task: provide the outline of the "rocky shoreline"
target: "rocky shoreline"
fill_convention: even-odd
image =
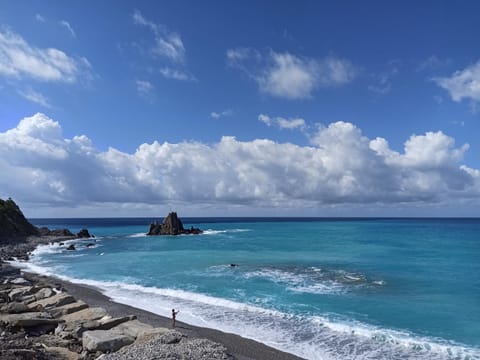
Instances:
[[[171,323],[169,319],[121,304],[114,303],[96,290],[57,279],[23,272],[2,261],[14,258],[27,260],[28,254],[39,245],[78,238],[67,236],[58,237],[46,236],[44,237],[29,237],[20,241],[3,242],[0,250],[0,358],[8,360],[12,359],[63,359],[76,360],[105,359],[236,359],[240,360],[259,359],[295,360],[299,358],[248,339],[214,330],[201,328],[179,323],[176,330],[170,329]]]

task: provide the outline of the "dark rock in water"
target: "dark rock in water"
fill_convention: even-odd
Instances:
[[[96,245],[93,243],[89,243],[85,246],[88,248],[94,247]]]
[[[10,198],[6,200],[0,199],[0,239],[3,238],[24,237],[32,235],[38,235],[38,229],[27,220],[20,209],[14,201]]]
[[[55,229],[50,231],[48,235],[49,236],[57,236],[59,237],[64,236],[71,237],[75,237],[75,235],[68,229]]]
[[[81,231],[77,233],[77,237],[80,238],[88,238],[92,237],[89,233],[87,229],[81,229],[83,230],[79,230]]]
[[[168,235],[191,234],[200,234],[203,232],[198,228],[194,228],[193,226],[189,229],[185,229],[181,221],[177,216],[176,212],[172,212],[167,215],[168,216],[164,219],[162,224],[155,222],[151,224],[147,235]]]
[[[240,265],[233,263],[232,264],[231,262],[230,267],[237,267]]]
[[[69,251],[76,250],[75,246],[73,245],[75,244],[72,244],[70,245],[65,249],[67,250],[71,250]]]

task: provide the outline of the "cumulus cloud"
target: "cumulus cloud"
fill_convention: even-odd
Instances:
[[[146,27],[151,30],[154,36],[154,40],[155,42],[151,49],[152,52],[158,56],[165,57],[174,62],[182,63],[185,59],[185,48],[182,39],[178,33],[169,31],[164,25],[157,24],[145,18],[139,10],[135,10],[133,14],[133,20],[135,24]]]
[[[149,95],[153,92],[154,88],[153,84],[150,82],[146,80],[136,80],[135,85],[136,83],[137,91],[138,93],[142,95]]]
[[[464,99],[469,99],[479,103],[480,99],[480,60],[476,62],[476,63],[466,67],[465,69],[454,72],[450,77],[438,77],[433,79],[439,86],[448,91],[451,97],[454,101],[459,102]]]
[[[211,118],[218,119],[222,117],[226,117],[234,115],[233,114],[233,110],[229,109],[219,112],[211,112],[210,115]]]
[[[339,122],[319,127],[311,139],[311,146],[300,146],[289,143],[279,143],[266,139],[241,142],[233,137],[222,137],[218,143],[206,144],[195,142],[141,144],[134,153],[126,153],[113,148],[101,152],[86,135],[64,138],[60,124],[41,113],[21,120],[16,127],[0,134],[0,174],[0,188],[3,194],[27,201],[59,206],[94,204],[107,202],[111,204],[155,204],[169,202],[182,202],[200,204],[260,207],[265,206],[286,208],[316,206],[331,204],[422,204],[447,203],[451,205],[463,199],[478,201],[480,194],[480,171],[462,164],[462,158],[469,145],[456,147],[454,139],[440,132],[430,132],[423,135],[412,135],[406,142],[402,153],[390,148],[387,140],[382,138],[368,139],[353,123]]]
[[[45,96],[38,92],[33,90],[34,89],[28,89],[26,90],[19,90],[18,93],[20,95],[26,99],[30,101],[40,105],[46,108],[51,108],[51,106],[48,100]]]
[[[61,20],[60,22],[59,20],[59,25],[66,29],[70,34],[73,38],[76,38],[76,34],[69,22],[65,20]]]
[[[261,114],[258,116],[258,120],[264,123],[268,126],[276,125],[281,129],[297,129],[297,128],[301,129],[305,128],[306,124],[305,120],[301,118],[292,118],[288,119],[281,117],[271,117],[265,114]]]
[[[37,13],[35,16],[35,19],[38,21],[43,23],[46,22],[45,18],[40,14]]]
[[[159,70],[162,76],[163,76],[168,79],[171,79],[183,81],[192,81],[196,79],[191,75],[186,72],[168,67],[164,67]]]
[[[320,87],[331,87],[343,85],[352,81],[356,74],[355,68],[348,60],[332,57],[327,57],[323,59],[315,59],[297,56],[289,53],[277,53],[272,51],[267,55],[263,55],[255,49],[246,48],[227,49],[226,56],[229,65],[240,69],[257,82],[260,91],[272,96],[290,99],[303,99],[311,97],[314,90]]]
[[[53,48],[40,49],[27,43],[21,36],[8,30],[4,31],[0,31],[0,76],[15,78],[31,78],[39,81],[72,83],[77,82],[82,75],[87,75],[90,68],[90,64],[86,58],[80,58],[76,59],[67,55],[63,51]]]

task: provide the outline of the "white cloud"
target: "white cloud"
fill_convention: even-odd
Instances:
[[[138,93],[142,95],[149,95],[153,92],[154,88],[153,84],[146,80],[136,80],[135,85],[136,83],[137,91]]]
[[[90,64],[86,58],[82,58],[76,59],[67,55],[63,51],[53,48],[40,49],[29,44],[19,35],[8,30],[4,31],[0,31],[0,76],[4,76],[14,78],[31,78],[40,81],[73,83],[77,82],[81,76],[89,76]]]
[[[185,62],[185,48],[182,40],[179,34],[170,31],[164,26],[160,24],[157,24],[145,18],[139,10],[135,10],[133,14],[133,20],[135,24],[149,28],[152,32],[154,36],[154,44],[151,49],[152,52],[158,56],[165,57],[174,62],[181,63]]]
[[[297,129],[295,128],[303,129],[306,127],[306,123],[304,119],[300,118],[292,118],[288,119],[281,117],[275,117],[273,118],[265,114],[261,114],[258,116],[258,120],[264,123],[268,126],[276,125],[281,129]]]
[[[227,49],[226,56],[229,65],[240,69],[257,82],[260,91],[272,96],[290,99],[301,99],[310,98],[314,90],[320,87],[331,87],[343,85],[352,81],[356,74],[355,68],[348,60],[331,57],[316,59],[301,57],[288,53],[278,53],[271,51],[267,56],[262,56],[257,50],[248,48]]]
[[[65,28],[70,34],[73,38],[76,38],[76,34],[69,22],[65,20],[61,20],[60,22],[59,20],[59,25]]]
[[[434,78],[434,81],[441,87],[448,91],[451,97],[454,101],[458,102],[464,99],[470,99],[476,102],[480,101],[480,60],[462,70],[456,71],[449,77],[440,77]]]
[[[46,108],[51,108],[51,106],[47,98],[40,93],[32,89],[28,89],[23,91],[19,90],[18,93],[20,95],[26,99],[30,101],[40,105]]]
[[[159,70],[162,75],[166,78],[175,80],[186,81],[192,81],[196,79],[191,75],[185,72],[175,69],[173,69],[169,67],[164,67]]]
[[[218,119],[222,117],[226,117],[234,115],[233,114],[233,110],[229,109],[219,112],[211,112],[210,115],[211,118]]]
[[[35,19],[40,22],[44,23],[46,21],[44,17],[41,15],[37,13],[35,16]]]
[[[268,139],[247,141],[240,141],[232,137],[224,137],[217,143],[209,145],[197,142],[141,144],[134,153],[127,153],[111,148],[102,152],[84,135],[65,139],[59,124],[41,113],[20,121],[17,127],[0,134],[0,173],[8,175],[0,177],[2,193],[22,201],[50,206],[83,206],[108,202],[112,206],[181,202],[195,205],[256,207],[287,208],[348,204],[398,206],[409,203],[418,205],[445,204],[451,207],[466,200],[478,204],[480,196],[480,171],[463,165],[462,158],[468,146],[456,147],[452,138],[440,132],[412,136],[406,141],[404,152],[393,151],[384,138],[367,139],[355,125],[345,122],[337,122],[324,127],[320,126],[312,138],[312,146],[300,146],[288,143],[277,143]]]

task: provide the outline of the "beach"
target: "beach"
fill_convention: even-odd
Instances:
[[[134,317],[139,321],[157,328],[171,328],[171,319],[161,316],[133,307],[115,302],[93,287],[75,284],[58,278],[23,272],[3,261],[9,259],[13,256],[26,259],[29,253],[39,244],[63,241],[66,238],[44,238],[30,237],[29,239],[17,243],[10,241],[8,245],[1,247],[2,261],[0,271],[2,284],[8,278],[10,282],[16,282],[11,279],[25,279],[33,287],[39,284],[43,286],[50,286],[72,296],[78,301],[83,301],[92,308],[99,307],[105,309],[107,314],[114,318],[120,318],[129,315]],[[180,313],[177,322],[176,330],[189,339],[207,339],[215,343],[221,344],[226,349],[226,353],[234,359],[244,360],[265,359],[293,360],[302,358],[275,349],[258,342],[235,335],[212,329],[193,326],[182,322]],[[25,352],[31,344],[24,342]]]

